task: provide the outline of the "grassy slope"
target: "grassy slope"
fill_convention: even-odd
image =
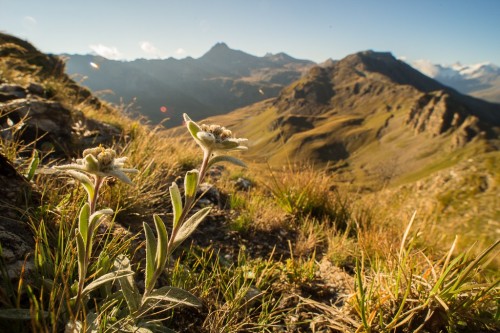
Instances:
[[[286,88],[279,98],[240,109],[227,115],[206,119],[207,124],[211,122],[229,124],[239,136],[248,137],[251,148],[245,157],[278,168],[289,163],[312,163],[319,169],[326,168],[335,171],[333,184],[346,184],[346,189],[354,193],[366,193],[364,201],[369,202],[375,198],[384,198],[376,203],[382,206],[385,212],[380,219],[398,219],[417,209],[422,219],[431,221],[448,242],[459,234],[461,245],[467,246],[478,240],[482,248],[498,238],[499,223],[497,199],[500,195],[498,179],[499,171],[493,166],[500,157],[500,153],[495,147],[496,139],[489,142],[476,138],[461,148],[453,145],[454,133],[450,132],[439,135],[418,132],[407,124],[409,112],[424,94],[409,86],[388,84],[387,79],[374,72],[359,78],[341,81],[334,79],[335,94],[328,105],[315,107],[317,114],[307,114],[307,106],[299,114],[293,102],[282,102],[292,99],[293,93],[307,85],[307,77]],[[362,95],[363,87],[368,87],[376,93]],[[350,94],[356,85],[361,92],[355,95]],[[289,125],[292,117],[295,127]],[[280,125],[276,125],[278,119],[282,120]]]
[[[250,150],[243,158],[252,166],[247,171],[231,168],[225,169],[215,182],[228,199],[220,205],[233,210],[215,212],[195,236],[193,246],[177,253],[175,261],[164,278],[169,284],[190,290],[204,301],[204,307],[200,310],[186,308],[166,313],[163,318],[167,326],[183,332],[244,332],[253,331],[314,332],[320,330],[337,332],[388,331],[380,323],[392,327],[399,323],[410,331],[423,323],[423,332],[465,326],[493,332],[496,324],[488,317],[483,320],[478,314],[490,314],[496,311],[490,300],[499,295],[495,289],[474,305],[463,307],[439,288],[440,303],[430,296],[429,286],[437,285],[435,280],[447,266],[437,260],[451,243],[433,244],[438,248],[430,253],[425,238],[434,236],[426,229],[433,225],[423,218],[418,218],[398,253],[409,214],[401,209],[389,219],[392,207],[396,211],[398,202],[387,206],[380,193],[374,198],[358,196],[352,193],[330,191],[339,180],[329,172],[317,168],[289,166],[276,172],[251,161],[261,162],[263,157],[279,165],[299,152],[300,141],[292,136],[285,144],[278,138],[280,128],[271,124],[279,114],[271,101],[265,101],[232,114],[217,118],[217,122],[233,130],[237,136],[250,138]],[[119,125],[123,130],[123,140],[113,146],[129,159],[128,163],[142,171],[132,179],[136,186],[113,185],[102,195],[101,204],[120,210],[115,221],[135,231],[143,221],[151,221],[152,213],[159,213],[168,218],[167,183],[199,164],[198,148],[184,144],[123,117],[120,112],[109,107],[105,113],[86,101],[75,98],[72,82],[63,77],[41,77],[39,65],[26,63],[25,53],[2,57],[0,65],[3,81],[22,84],[36,81],[57,91],[53,98],[92,117]],[[50,311],[50,319],[37,318],[31,321],[32,326],[10,321],[20,331],[60,331],[65,325],[65,307],[70,295],[61,291],[73,283],[76,268],[72,260],[57,268],[64,274],[50,291],[40,290],[39,280],[23,282],[17,286],[20,293],[2,294],[2,307],[28,307]],[[57,236],[65,233],[71,238],[70,222],[74,220],[85,194],[65,180],[40,175],[35,178],[36,187],[44,189],[44,205],[30,218],[35,227],[49,226],[47,237],[40,247],[57,258],[59,252]],[[403,130],[387,135],[385,143],[374,142],[363,147],[351,147],[359,156],[351,152],[348,170],[341,168],[346,180],[360,180],[360,184],[369,184],[372,180],[364,165],[374,160],[383,161],[385,150],[411,147],[411,137]],[[338,139],[338,135],[356,138],[360,132],[370,138],[386,119],[377,115],[363,120],[362,129],[340,126],[358,116],[332,114],[331,119],[322,117],[323,124],[311,130],[314,138]],[[401,174],[399,181],[412,185],[439,169],[448,170],[446,162],[432,157],[436,167],[420,168]],[[125,237],[112,237],[113,241],[109,254],[126,253],[140,259],[144,244],[131,245]],[[241,175],[254,181],[254,188],[247,192],[236,191],[233,181]],[[498,169],[497,153],[491,153],[485,160],[487,173]],[[449,278],[457,277],[464,265],[450,266]],[[398,187],[390,187],[403,207],[405,199]],[[62,242],[70,256],[75,254],[73,241]],[[52,278],[48,263],[42,267],[47,280]],[[14,153],[22,170],[28,161]],[[457,299],[470,296],[466,284]],[[470,281],[485,281],[485,275],[473,275]],[[449,310],[442,316],[440,302],[445,302]],[[366,266],[356,276],[356,262]],[[425,230],[423,239],[417,237],[416,228]],[[409,200],[416,200],[410,186],[407,190]],[[284,145],[290,149],[277,158],[275,154],[282,151]],[[334,124],[341,134],[328,130]],[[102,308],[103,319],[112,317]],[[27,284],[31,284],[32,293],[25,293]],[[498,173],[491,186],[498,184]],[[10,143],[2,139],[2,147]],[[304,154],[306,160],[315,156]],[[429,158],[426,153],[419,159]],[[387,152],[389,158],[396,153]]]

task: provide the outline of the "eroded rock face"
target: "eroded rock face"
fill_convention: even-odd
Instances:
[[[71,135],[71,126],[72,120],[71,111],[63,107],[60,103],[56,102],[38,99],[32,99],[20,98],[4,105],[5,111],[10,113],[9,116],[14,123],[22,121],[32,130],[37,130],[42,132],[33,138],[48,134],[56,136],[62,139],[69,139]]]
[[[0,133],[3,138],[9,140],[15,138],[28,144],[36,141],[36,148],[43,148],[45,143],[57,153],[69,155],[76,151],[81,150],[93,145],[108,144],[121,135],[120,129],[108,124],[89,119],[80,111],[70,109],[62,104],[45,98],[46,93],[42,85],[32,82],[27,87],[11,84],[0,84]]]
[[[428,133],[433,136],[437,136],[451,133],[451,148],[460,148],[476,138],[494,138],[498,135],[493,129],[488,130],[488,126],[477,117],[470,112],[467,107],[452,100],[447,93],[440,91],[425,94],[417,100],[407,117],[406,122],[417,133]]]
[[[34,245],[33,236],[27,223],[26,212],[30,207],[39,204],[39,195],[33,191],[29,182],[21,175],[15,169],[4,155],[0,154],[0,196],[0,243],[2,247],[2,258],[6,266],[8,274],[11,279],[16,279],[20,277],[23,266],[25,266],[25,272],[33,268],[32,257],[28,255],[33,251]]]
[[[440,135],[451,129],[456,130],[464,121],[469,115],[462,105],[454,105],[450,102],[449,95],[443,92],[434,92],[423,95],[415,104],[408,116],[407,123],[414,128],[417,133],[427,132],[434,136]]]

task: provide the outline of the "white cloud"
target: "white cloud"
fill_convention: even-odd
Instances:
[[[178,48],[175,53],[178,55],[182,55],[186,53],[185,49],[181,48]]]
[[[22,21],[23,25],[26,29],[31,29],[35,28],[38,22],[37,21],[34,17],[30,16],[25,16]]]
[[[151,42],[147,41],[143,41],[139,43],[140,47],[144,52],[148,54],[156,57],[160,57],[160,52]]]
[[[431,61],[427,60],[421,59],[415,61],[411,63],[412,66],[424,74],[430,77],[436,77],[439,73],[439,67],[434,64]]]
[[[96,53],[97,54],[105,58],[113,60],[118,60],[122,58],[123,58],[121,52],[115,47],[109,47],[102,44],[96,44],[98,45],[93,44],[95,45],[89,45],[90,49]]]

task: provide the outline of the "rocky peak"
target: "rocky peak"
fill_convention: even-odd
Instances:
[[[319,66],[327,68],[325,67],[332,67],[339,61],[336,61],[331,58],[328,59],[323,62],[319,64]]]
[[[225,51],[230,50],[230,49],[226,43],[222,42],[218,42],[212,47],[210,51]]]
[[[244,56],[248,56],[252,57],[250,55],[238,50],[236,50],[229,48],[227,44],[222,42],[219,42],[214,45],[210,50],[203,55],[200,59],[210,60],[214,60],[232,58]]]

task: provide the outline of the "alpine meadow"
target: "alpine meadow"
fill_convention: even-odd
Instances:
[[[219,43],[199,58],[116,61],[94,56],[44,54],[25,40],[0,31],[0,332],[96,333],[101,332],[311,332],[500,332],[500,104],[478,98],[495,94],[491,86],[467,95],[422,73],[390,53],[368,50],[318,64],[281,53],[257,57]]]

